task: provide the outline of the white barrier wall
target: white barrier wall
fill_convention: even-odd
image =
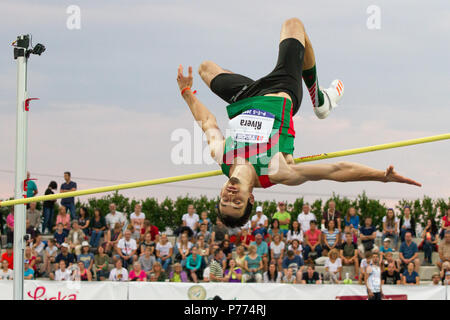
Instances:
[[[225,300],[337,300],[367,300],[367,294],[364,286],[356,285],[306,285],[238,283],[204,283],[200,284],[188,283],[148,283],[130,282],[126,283],[110,282],[70,282],[32,281],[26,280],[24,286],[25,290],[24,299],[29,300],[168,300],[204,300],[211,299],[216,295]],[[450,288],[431,286],[384,286],[383,290],[388,299],[403,300],[446,300],[446,294],[450,297]],[[13,300],[13,281],[0,281],[0,300]]]

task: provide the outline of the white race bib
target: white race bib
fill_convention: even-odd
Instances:
[[[271,134],[275,118],[275,116],[269,112],[257,109],[250,109],[237,116],[229,121],[229,125],[231,137],[236,141],[250,143],[267,143]]]

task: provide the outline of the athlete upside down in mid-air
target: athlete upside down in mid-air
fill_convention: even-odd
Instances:
[[[219,128],[215,117],[196,97],[191,90],[193,79],[191,66],[187,78],[183,74],[183,68],[179,65],[177,81],[183,97],[205,134],[209,145],[212,158],[221,166],[223,173],[230,178],[222,187],[218,209],[218,217],[229,227],[241,226],[246,223],[251,213],[254,202],[253,188],[258,187],[266,188],[276,184],[299,185],[307,181],[330,180],[343,182],[352,181],[372,181],[405,183],[420,186],[418,182],[401,176],[395,172],[393,166],[384,171],[349,162],[340,162],[329,164],[295,164],[293,160],[294,140],[293,116],[298,112],[302,98],[302,76],[309,91],[315,113],[320,119],[324,119],[340,100],[345,90],[340,80],[334,80],[328,89],[319,88],[316,71],[315,57],[311,43],[300,20],[293,17],[282,24],[278,59],[275,69],[268,75],[256,81],[224,69],[210,61],[203,62],[199,68],[199,75],[212,91],[228,103],[227,112],[230,119],[226,140]]]

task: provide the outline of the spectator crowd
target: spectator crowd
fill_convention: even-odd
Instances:
[[[362,218],[352,206],[345,214],[338,211],[333,200],[321,216],[315,216],[307,203],[303,205],[302,211],[295,220],[287,210],[286,203],[278,202],[278,211],[270,217],[264,215],[262,207],[257,207],[256,212],[243,227],[228,228],[218,219],[212,222],[206,210],[198,215],[193,205],[189,205],[173,235],[162,232],[147,218],[140,204],[136,204],[132,213],[119,212],[114,203],[110,203],[108,213],[95,208],[91,216],[86,208],[82,207],[76,210],[74,198],[64,198],[54,220],[55,201],[44,201],[42,212],[36,209],[36,203],[30,203],[27,210],[26,231],[30,238],[26,243],[24,269],[26,279],[48,278],[57,281],[69,280],[90,281],[159,281],[182,282],[244,282],[300,284],[349,283],[356,281],[362,285],[370,282],[372,272],[379,269],[382,284],[420,285],[419,270],[421,266],[437,266],[440,272],[433,274],[432,283],[438,285],[450,280],[450,207],[439,222],[429,218],[421,235],[416,233],[416,224],[409,208],[405,207],[400,217],[392,209],[387,210],[381,226],[374,226],[370,217]],[[14,215],[12,210],[7,219],[7,241],[6,250],[1,257],[0,280],[12,279]],[[77,185],[71,179],[70,173],[66,171],[60,192],[76,191]],[[44,194],[53,194],[57,189],[57,183],[52,180]],[[354,268],[354,277],[343,273],[343,265]],[[31,184],[28,189],[31,197],[37,193],[37,189]],[[382,246],[376,246],[377,233],[381,234]],[[439,259],[432,261],[433,251],[438,252]],[[316,270],[317,264],[325,267],[323,273]],[[425,252],[423,262],[419,258],[419,251]],[[420,245],[416,244],[413,238],[421,238]]]

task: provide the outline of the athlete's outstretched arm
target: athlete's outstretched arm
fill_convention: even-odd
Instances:
[[[292,177],[286,177],[286,184],[293,185],[298,185],[307,181],[330,180],[342,182],[357,181],[371,181],[404,183],[419,186],[421,186],[421,184],[411,179],[402,176],[396,173],[393,166],[389,166],[386,171],[379,170],[359,164],[350,162],[338,162],[331,164],[301,164],[291,165],[292,173]]]
[[[185,90],[182,95],[185,101],[188,105],[195,119],[206,135],[212,158],[219,163],[221,162],[224,145],[224,137],[217,123],[215,116],[210,112],[206,106],[201,103],[199,99],[193,94],[191,90]],[[182,90],[188,87],[191,88],[193,82],[192,69],[191,65],[188,69],[188,75],[186,78],[183,74],[183,68],[180,64],[178,68],[178,73],[177,80],[180,90]]]

